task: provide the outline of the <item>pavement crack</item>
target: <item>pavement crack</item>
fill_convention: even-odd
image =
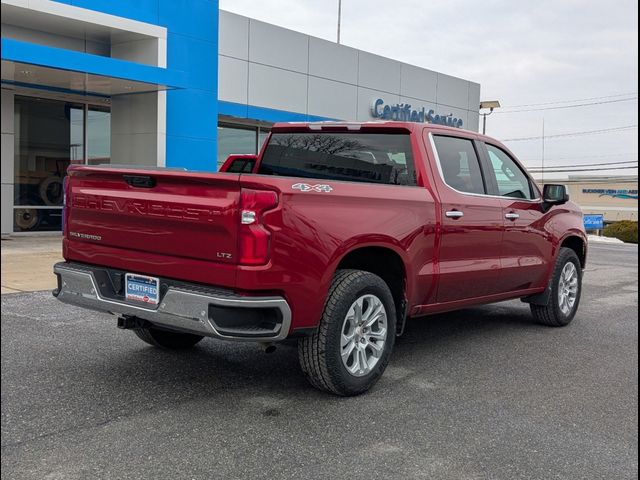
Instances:
[[[69,432],[75,431],[84,429],[81,427],[71,427],[59,430],[42,434],[37,436],[14,442],[5,443],[0,446],[1,449],[10,448],[30,443],[37,440],[44,439]]]

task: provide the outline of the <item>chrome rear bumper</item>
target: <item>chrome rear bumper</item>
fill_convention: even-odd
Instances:
[[[87,265],[63,262],[54,265],[54,272],[58,277],[58,288],[52,293],[62,302],[98,311],[121,315],[138,317],[160,327],[217,338],[238,341],[277,341],[285,339],[288,335],[291,324],[291,311],[285,299],[281,297],[251,297],[235,295],[231,292],[210,291],[197,285],[190,286],[186,284],[165,286],[159,305],[152,307],[138,305],[123,299],[113,298],[113,291],[109,291],[108,282],[98,282],[96,275],[107,270]],[[260,320],[263,316],[269,319],[268,328],[253,326],[249,323],[256,319]],[[235,318],[242,320],[238,326],[233,325]],[[242,322],[243,318],[250,320]]]

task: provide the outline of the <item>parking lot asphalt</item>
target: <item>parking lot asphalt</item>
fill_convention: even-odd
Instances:
[[[575,321],[567,328],[555,329],[534,325],[526,305],[515,301],[414,320],[396,346],[389,369],[370,393],[354,398],[340,398],[313,390],[306,382],[298,366],[296,348],[284,345],[268,356],[255,345],[206,340],[188,353],[168,353],[145,345],[130,332],[116,329],[115,318],[63,305],[46,292],[2,295],[2,479],[138,479],[332,478],[403,479],[632,479],[638,477],[638,248],[625,245],[595,245],[591,247],[582,306]]]

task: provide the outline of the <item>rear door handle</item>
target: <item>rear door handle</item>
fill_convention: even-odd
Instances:
[[[506,213],[504,218],[514,221],[520,218],[520,215],[516,213],[512,212],[510,213]]]
[[[448,211],[445,213],[446,217],[455,219],[462,218],[464,215],[463,211],[453,210],[452,211]]]

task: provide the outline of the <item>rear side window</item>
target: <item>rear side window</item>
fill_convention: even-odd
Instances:
[[[472,141],[467,139],[444,136],[433,136],[441,171],[445,183],[454,189],[460,192],[480,194],[485,194],[486,191],[479,160]]]
[[[263,155],[259,170],[259,174],[309,178],[364,182],[398,185],[416,185],[416,176],[409,134],[345,133],[273,133]]]

